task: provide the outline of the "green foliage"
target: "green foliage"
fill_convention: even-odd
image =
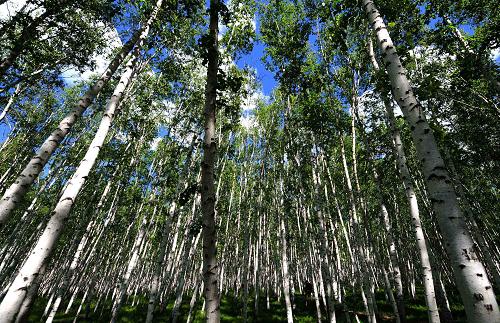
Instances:
[[[312,25],[307,20],[303,5],[300,2],[294,3],[286,1],[279,1],[266,4],[262,4],[260,9],[262,17],[261,24],[261,29],[262,39],[267,45],[264,58],[266,67],[276,73],[276,78],[283,84],[284,88],[291,92],[297,91],[300,87],[301,83],[301,69],[307,56],[308,46],[308,37],[311,32]]]
[[[243,321],[245,303],[251,322],[282,322],[286,316],[284,304],[272,294],[281,288],[281,266],[283,252],[287,254],[294,285],[317,276],[324,256],[328,260],[344,301],[336,306],[340,322],[345,308],[365,320],[365,309],[359,293],[361,282],[355,247],[363,246],[375,260],[370,277],[381,283],[381,268],[388,268],[387,235],[380,210],[382,200],[386,205],[404,272],[405,293],[410,294],[410,282],[420,285],[418,257],[406,196],[397,169],[391,133],[382,100],[384,95],[393,101],[383,63],[375,73],[366,47],[371,40],[377,46],[358,1],[319,0],[254,2],[250,0],[233,0],[212,8],[221,14],[217,84],[217,113],[216,136],[218,155],[215,167],[217,242],[220,267],[226,266],[225,294],[221,300],[222,322]],[[150,280],[167,223],[171,228],[166,251],[174,245],[189,248],[203,228],[199,202],[203,123],[208,55],[216,40],[207,34],[205,2],[196,0],[166,1],[139,56],[142,68],[136,71],[96,162],[75,202],[57,248],[48,267],[52,274],[41,286],[46,297],[48,286],[60,287],[60,277],[89,223],[98,227],[95,253],[101,258],[86,258],[70,284],[89,281],[100,282],[99,298],[112,289],[125,265],[143,219],[147,219],[147,232],[140,258],[142,268],[131,276],[137,305],[123,307],[119,321],[132,322],[144,320]],[[460,201],[483,234],[494,244],[500,230],[497,219],[499,182],[498,67],[490,58],[490,50],[498,47],[498,5],[493,1],[390,1],[377,1],[420,102],[457,188],[464,189]],[[21,90],[4,121],[11,131],[5,144],[0,144],[0,183],[2,190],[13,181],[30,157],[98,76],[72,86],[59,76],[65,68],[89,69],[95,65],[91,57],[108,49],[105,31],[116,25],[123,40],[140,27],[152,9],[156,1],[67,1],[58,9],[57,1],[37,1],[53,13],[39,27],[34,38],[23,45],[22,52],[0,82],[0,101],[4,107],[18,83]],[[84,157],[114,89],[123,65],[62,143],[15,213],[14,221],[1,228],[1,246],[14,246],[16,258],[23,259],[58,201],[60,193]],[[464,315],[451,280],[450,269],[413,144],[412,134],[402,117],[395,118],[401,135],[435,269],[444,277],[454,313],[460,320]],[[169,321],[178,277],[187,281],[180,319],[185,320],[202,257],[201,238],[187,260],[180,248],[165,257],[186,265],[186,273],[162,268],[162,306],[155,314],[155,321]],[[238,60],[251,52],[258,36],[265,46],[263,61],[278,82],[269,99],[260,95],[259,75],[249,67],[241,68]],[[36,19],[27,7],[0,26],[1,58],[20,42],[21,31]],[[296,322],[316,322],[315,302],[293,294]],[[421,321],[427,318],[422,292],[418,287],[415,299],[408,299],[408,321]],[[268,311],[262,294],[259,317],[253,317],[255,284],[269,283],[272,302]],[[392,319],[391,308],[383,292],[375,293],[381,321]],[[99,310],[91,315],[90,321],[109,321],[110,301],[104,298]],[[249,299],[243,300],[244,287],[234,288],[245,277],[253,278],[252,269],[258,277],[250,284]],[[195,305],[195,323],[204,321],[200,300]],[[37,302],[32,318],[40,318],[46,299]],[[243,110],[254,121],[248,129],[241,124]],[[0,274],[9,277],[16,271],[16,262]],[[74,313],[58,314],[56,321],[69,321]],[[255,255],[261,256],[258,269],[250,262]],[[470,35],[459,32],[469,25],[474,29]],[[327,246],[326,256],[318,252],[323,241]],[[253,21],[257,14],[260,35]],[[375,49],[376,60],[383,56]],[[283,251],[282,238],[289,248]],[[22,233],[26,241],[15,238]]]

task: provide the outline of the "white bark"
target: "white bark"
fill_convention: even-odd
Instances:
[[[419,252],[422,270],[423,282],[425,293],[426,302],[428,309],[429,322],[440,322],[439,313],[435,295],[432,272],[426,241],[421,224],[419,208],[415,192],[413,187],[412,178],[406,163],[406,156],[404,151],[400,133],[395,122],[394,113],[392,107],[385,94],[382,94],[383,99],[392,136],[394,154],[397,160],[397,165],[404,187],[410,210],[410,213],[414,227],[417,245]],[[368,50],[372,64],[375,70],[379,70],[379,65],[375,58],[371,40],[368,43],[369,47]]]
[[[5,118],[10,109],[14,102],[16,97],[18,96],[21,91],[20,83],[19,85],[18,83],[14,92],[10,97],[6,105],[0,114],[0,122]]]
[[[174,200],[170,206],[169,215],[162,227],[161,238],[159,249],[156,259],[149,295],[148,308],[146,318],[146,323],[151,323],[153,320],[153,313],[157,303],[158,293],[163,265],[168,242],[170,235],[171,222],[176,218],[178,212],[177,209],[177,204]],[[185,162],[182,172],[182,177],[186,178],[189,169],[196,139],[196,136],[194,136],[191,143],[191,147]],[[176,197],[178,197],[181,189],[186,187],[185,180],[180,180],[176,190]]]
[[[386,269],[382,268],[384,279],[385,289],[394,312],[395,318],[396,323],[400,323],[401,321],[398,310],[398,307],[392,291],[392,290],[387,273]]]
[[[493,289],[482,264],[476,255],[473,242],[464,221],[464,218],[458,204],[457,197],[430,127],[425,117],[424,111],[413,93],[401,62],[382,18],[373,1],[374,0],[363,0],[362,4],[368,16],[368,20],[376,34],[379,46],[391,83],[393,95],[401,109],[411,130],[413,139],[423,170],[433,209],[436,214],[447,252],[450,257],[456,283],[466,310],[467,317],[470,322],[495,322],[500,321],[500,313]]]
[[[282,215],[280,221],[280,227],[279,232],[281,243],[281,260],[282,270],[283,292],[285,300],[287,319],[287,323],[293,323],[293,316],[292,305],[290,295],[290,283],[289,268],[287,252],[286,232],[285,223],[283,219],[284,215]],[[283,189],[283,180],[281,180],[280,186],[281,194],[284,194]]]
[[[17,323],[26,322],[32,305],[37,296],[38,289],[40,284],[42,280],[43,274],[45,271],[45,267],[47,266],[43,266],[40,271],[41,275],[37,276],[37,277],[32,285],[30,286],[25,298],[22,304],[18,314],[15,321]]]

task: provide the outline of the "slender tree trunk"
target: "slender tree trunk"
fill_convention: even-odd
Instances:
[[[387,234],[387,242],[389,246],[390,261],[392,265],[393,271],[392,270],[393,277],[396,287],[396,299],[400,321],[404,323],[406,321],[405,308],[405,302],[404,298],[402,281],[401,277],[401,273],[398,256],[396,250],[396,246],[393,237],[392,230],[392,226],[389,219],[389,215],[383,199],[381,195],[380,197],[381,212],[383,221]],[[385,267],[383,270],[385,271]]]
[[[217,75],[218,69],[218,22],[219,0],[210,0],[210,16],[209,37],[210,41],[207,48],[208,56],[207,79],[205,90],[204,125],[205,132],[204,136],[202,170],[201,179],[201,203],[203,218],[203,227],[202,231],[203,243],[203,275],[206,319],[207,323],[216,323],[220,321],[220,301],[218,281],[218,266],[216,256],[216,238],[215,213],[215,205],[214,168],[216,157],[216,139],[215,134],[216,112]]]
[[[396,300],[398,309],[395,313],[399,316],[398,320],[404,323],[406,319],[405,301],[404,297],[402,279],[401,275],[400,262],[396,248],[395,238],[394,240],[393,230],[386,205],[383,195],[379,176],[373,163],[371,164],[372,172],[375,183],[380,206],[380,212],[382,220],[386,233],[386,237],[389,250],[389,257],[392,269],[392,274],[396,290]],[[370,156],[370,158],[373,158],[369,141],[366,137],[364,128],[362,125],[362,133],[364,136],[366,146]],[[362,122],[359,116],[357,110],[355,110],[356,117],[359,119],[361,126]],[[367,231],[369,238],[371,235],[371,231]],[[370,245],[373,245],[371,237],[370,240]],[[375,257],[380,258],[376,253]],[[384,274],[386,274],[384,267]]]
[[[368,270],[368,261],[365,248],[364,247],[364,237],[362,234],[361,226],[357,210],[355,198],[346,158],[343,138],[341,136],[341,155],[345,178],[346,178],[347,187],[349,194],[349,199],[352,215],[351,219],[353,226],[353,231],[355,239],[353,242],[355,242],[353,247],[355,252],[356,266],[361,276],[360,283],[361,291],[368,317],[368,321],[372,323],[376,323],[376,317],[372,306],[374,303],[370,289],[371,284],[370,274]]]
[[[321,180],[316,172],[314,165],[312,165],[312,173],[313,181],[315,189],[316,201],[316,212],[319,222],[319,226],[321,238],[320,245],[320,265],[322,274],[324,277],[324,283],[326,288],[327,304],[327,310],[329,318],[329,322],[332,323],[336,322],[335,309],[335,301],[333,293],[333,279],[330,274],[329,270],[330,266],[329,256],[327,250],[327,244],[328,238],[321,204],[320,195],[321,197],[320,190],[322,186]],[[317,161],[315,157],[316,163],[317,165]]]
[[[283,282],[283,290],[285,301],[287,317],[287,323],[293,323],[293,316],[292,305],[290,295],[290,282],[287,251],[286,234],[285,224],[283,218],[281,218],[280,223],[280,227],[281,249],[282,247],[281,254]]]
[[[18,95],[20,94],[21,90],[20,84],[18,84],[14,92],[10,97],[6,105],[0,114],[0,122],[4,119],[9,111],[15,100]]]
[[[57,297],[46,323],[51,323],[55,316],[62,300],[66,293],[69,287],[70,280],[78,266],[80,261],[80,257],[89,239],[90,234],[93,233],[94,226],[96,221],[92,219],[88,224],[86,229],[83,235],[73,256],[72,261],[70,265],[68,270],[64,273],[61,286],[59,287]],[[112,181],[110,180],[107,184],[100,198],[96,209],[95,214],[99,214],[104,200],[109,193]],[[112,178],[114,178],[118,171],[120,167],[117,167],[114,172]]]
[[[169,238],[170,238],[171,223],[176,219],[178,213],[176,201],[173,201],[170,207],[169,214],[161,230],[161,239],[153,273],[151,285],[149,292],[149,297],[146,321],[146,323],[152,323],[154,311],[157,303],[158,293],[161,277],[161,272],[163,267],[165,255]],[[190,150],[186,159],[181,175],[182,178],[187,178],[193,152],[197,136],[194,136],[192,140]],[[178,197],[181,190],[186,188],[185,180],[180,180],[177,186],[176,195]]]
[[[258,210],[257,216],[259,220],[258,239],[256,243],[254,263],[254,269],[253,273],[254,277],[254,289],[255,293],[254,298],[254,320],[259,314],[260,290],[261,289],[260,280],[260,255],[262,247],[262,217],[260,207]],[[262,188],[259,191],[259,205],[262,205]],[[263,216],[265,220],[265,213]]]
[[[77,310],[74,318],[73,323],[76,323],[80,313],[83,306],[87,300],[87,298],[89,295],[90,288],[89,290],[88,286],[84,293],[81,300],[80,304]],[[67,314],[67,313],[68,312],[64,313]]]
[[[193,242],[185,247],[185,252],[183,258],[180,272],[179,276],[179,280],[177,283],[177,296],[173,311],[172,312],[172,321],[173,323],[177,322],[181,305],[185,288],[185,282],[188,275],[188,269],[196,269],[194,266],[191,268],[191,262],[198,247],[199,240],[201,235],[200,231],[197,236],[190,238]],[[195,204],[199,204],[199,201]]]
[[[201,280],[201,274],[202,264],[198,267],[201,269],[197,271],[196,278],[195,280],[193,293],[190,302],[190,306],[187,321],[185,322],[189,323],[192,321],[193,317],[193,312],[196,302],[198,295],[198,290],[203,288],[203,283]]]
[[[393,309],[394,314],[396,323],[400,323],[401,322],[398,310],[398,306],[393,294],[391,285],[388,277],[387,270],[382,266],[381,270],[383,274],[386,293],[389,299],[389,301]]]
[[[406,156],[404,151],[400,133],[395,121],[393,109],[385,93],[381,93],[387,116],[392,135],[393,150],[397,161],[397,165],[404,187],[410,210],[410,213],[415,231],[416,240],[419,252],[422,269],[423,282],[424,286],[426,302],[428,308],[429,322],[440,322],[439,315],[435,294],[432,272],[426,241],[421,224],[420,215],[417,199],[413,187],[412,178],[406,163]],[[376,71],[380,69],[374,54],[371,40],[368,41],[368,51],[373,66]]]
[[[393,138],[393,142],[396,153],[398,167],[405,189],[407,199],[409,204],[412,221],[414,227],[417,245],[419,252],[422,270],[422,276],[425,293],[425,297],[428,310],[429,322],[440,322],[439,314],[435,296],[432,271],[426,241],[421,222],[417,199],[414,190],[409,170],[406,164],[406,158],[399,132],[396,125],[392,108],[387,100],[385,103]]]
[[[413,93],[401,62],[382,18],[373,1],[374,0],[363,0],[362,3],[368,17],[369,22],[376,34],[378,42],[391,83],[393,94],[408,122],[416,148],[418,157],[422,164],[423,170],[433,209],[437,217],[447,251],[451,261],[456,283],[461,295],[469,322],[493,322],[500,321],[500,313],[493,289],[483,266],[476,255],[472,239],[466,225],[458,203],[457,197],[432,132],[421,107]]]

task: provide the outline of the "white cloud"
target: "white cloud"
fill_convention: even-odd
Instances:
[[[1,5],[0,6],[0,19],[3,20],[8,20],[13,16],[26,4],[26,0],[10,0],[5,3]]]
[[[498,62],[496,61],[500,61],[500,47],[498,48],[497,48],[491,51],[491,58],[492,56],[493,61]]]
[[[150,149],[154,151],[156,151],[158,147],[159,142],[162,140],[162,137],[157,137],[153,139],[150,145]]]
[[[104,37],[108,40],[108,46],[104,52],[100,54],[94,54],[90,59],[96,62],[96,67],[92,70],[88,69],[82,72],[79,71],[75,68],[70,68],[63,72],[61,75],[67,85],[72,85],[82,80],[89,80],[92,74],[96,73],[100,74],[104,72],[109,62],[108,57],[114,49],[122,45],[121,41],[117,32],[114,28],[105,27],[103,23],[99,22],[95,26],[104,33]],[[31,11],[31,15],[37,16],[44,11],[44,7],[36,8],[33,4],[29,4],[23,9],[26,4],[27,0],[10,0],[0,6],[0,21],[7,21],[22,9],[25,11]],[[42,35],[41,38],[48,37],[48,35]]]
[[[242,113],[240,117],[240,123],[244,128],[249,129],[257,126],[257,121],[255,117],[255,110],[259,102],[268,102],[268,97],[264,95],[262,90],[252,91],[251,95],[246,98],[243,102],[242,109]],[[247,88],[247,91],[250,91],[250,88]]]
[[[84,80],[89,80],[92,75],[96,73],[101,74],[104,72],[110,61],[109,57],[113,50],[121,46],[122,43],[118,34],[115,28],[106,28],[103,23],[98,23],[97,28],[101,29],[105,33],[104,36],[108,41],[108,46],[103,53],[94,54],[90,59],[95,61],[96,64],[93,70],[88,69],[82,72],[79,71],[75,68],[71,68],[63,72],[61,75],[67,85],[73,85],[78,82]]]

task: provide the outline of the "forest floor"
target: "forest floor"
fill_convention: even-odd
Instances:
[[[286,312],[283,299],[279,301],[275,299],[270,302],[270,308],[266,309],[266,301],[265,296],[260,298],[259,305],[259,314],[255,318],[253,297],[248,303],[248,322],[286,322]],[[224,295],[221,300],[221,322],[243,322],[243,305],[241,301],[230,295]],[[316,315],[316,309],[314,299],[306,299],[301,295],[295,295],[295,307],[293,312],[295,321],[300,323],[317,322]],[[417,294],[415,299],[406,300],[407,322],[427,322],[427,313],[422,291],[417,289]],[[140,304],[134,306],[126,305],[122,307],[118,321],[122,323],[145,322],[147,310],[147,301],[143,300]],[[112,304],[108,303],[105,307],[100,306],[94,313],[93,303],[87,319],[85,317],[85,308],[82,309],[77,322],[109,322]],[[367,322],[361,298],[357,296],[347,296],[343,302],[349,306],[351,322],[356,322],[355,316],[356,314],[360,322]],[[384,292],[378,292],[376,296],[379,315],[378,322],[394,322],[391,305],[385,299]],[[63,314],[66,304],[61,304],[60,310],[53,322],[73,322],[80,303],[76,300],[69,313]],[[465,315],[463,307],[456,298],[450,297],[450,305],[454,319],[458,322],[465,322]],[[40,321],[48,300],[38,299],[29,317],[29,322],[40,322]],[[173,306],[173,300],[163,310],[155,313],[154,322],[169,322]],[[185,322],[188,318],[190,297],[185,297],[181,307],[178,322]],[[199,299],[193,312],[194,318],[193,322],[203,323],[202,299]],[[346,322],[345,313],[338,309],[336,316],[339,323]]]

